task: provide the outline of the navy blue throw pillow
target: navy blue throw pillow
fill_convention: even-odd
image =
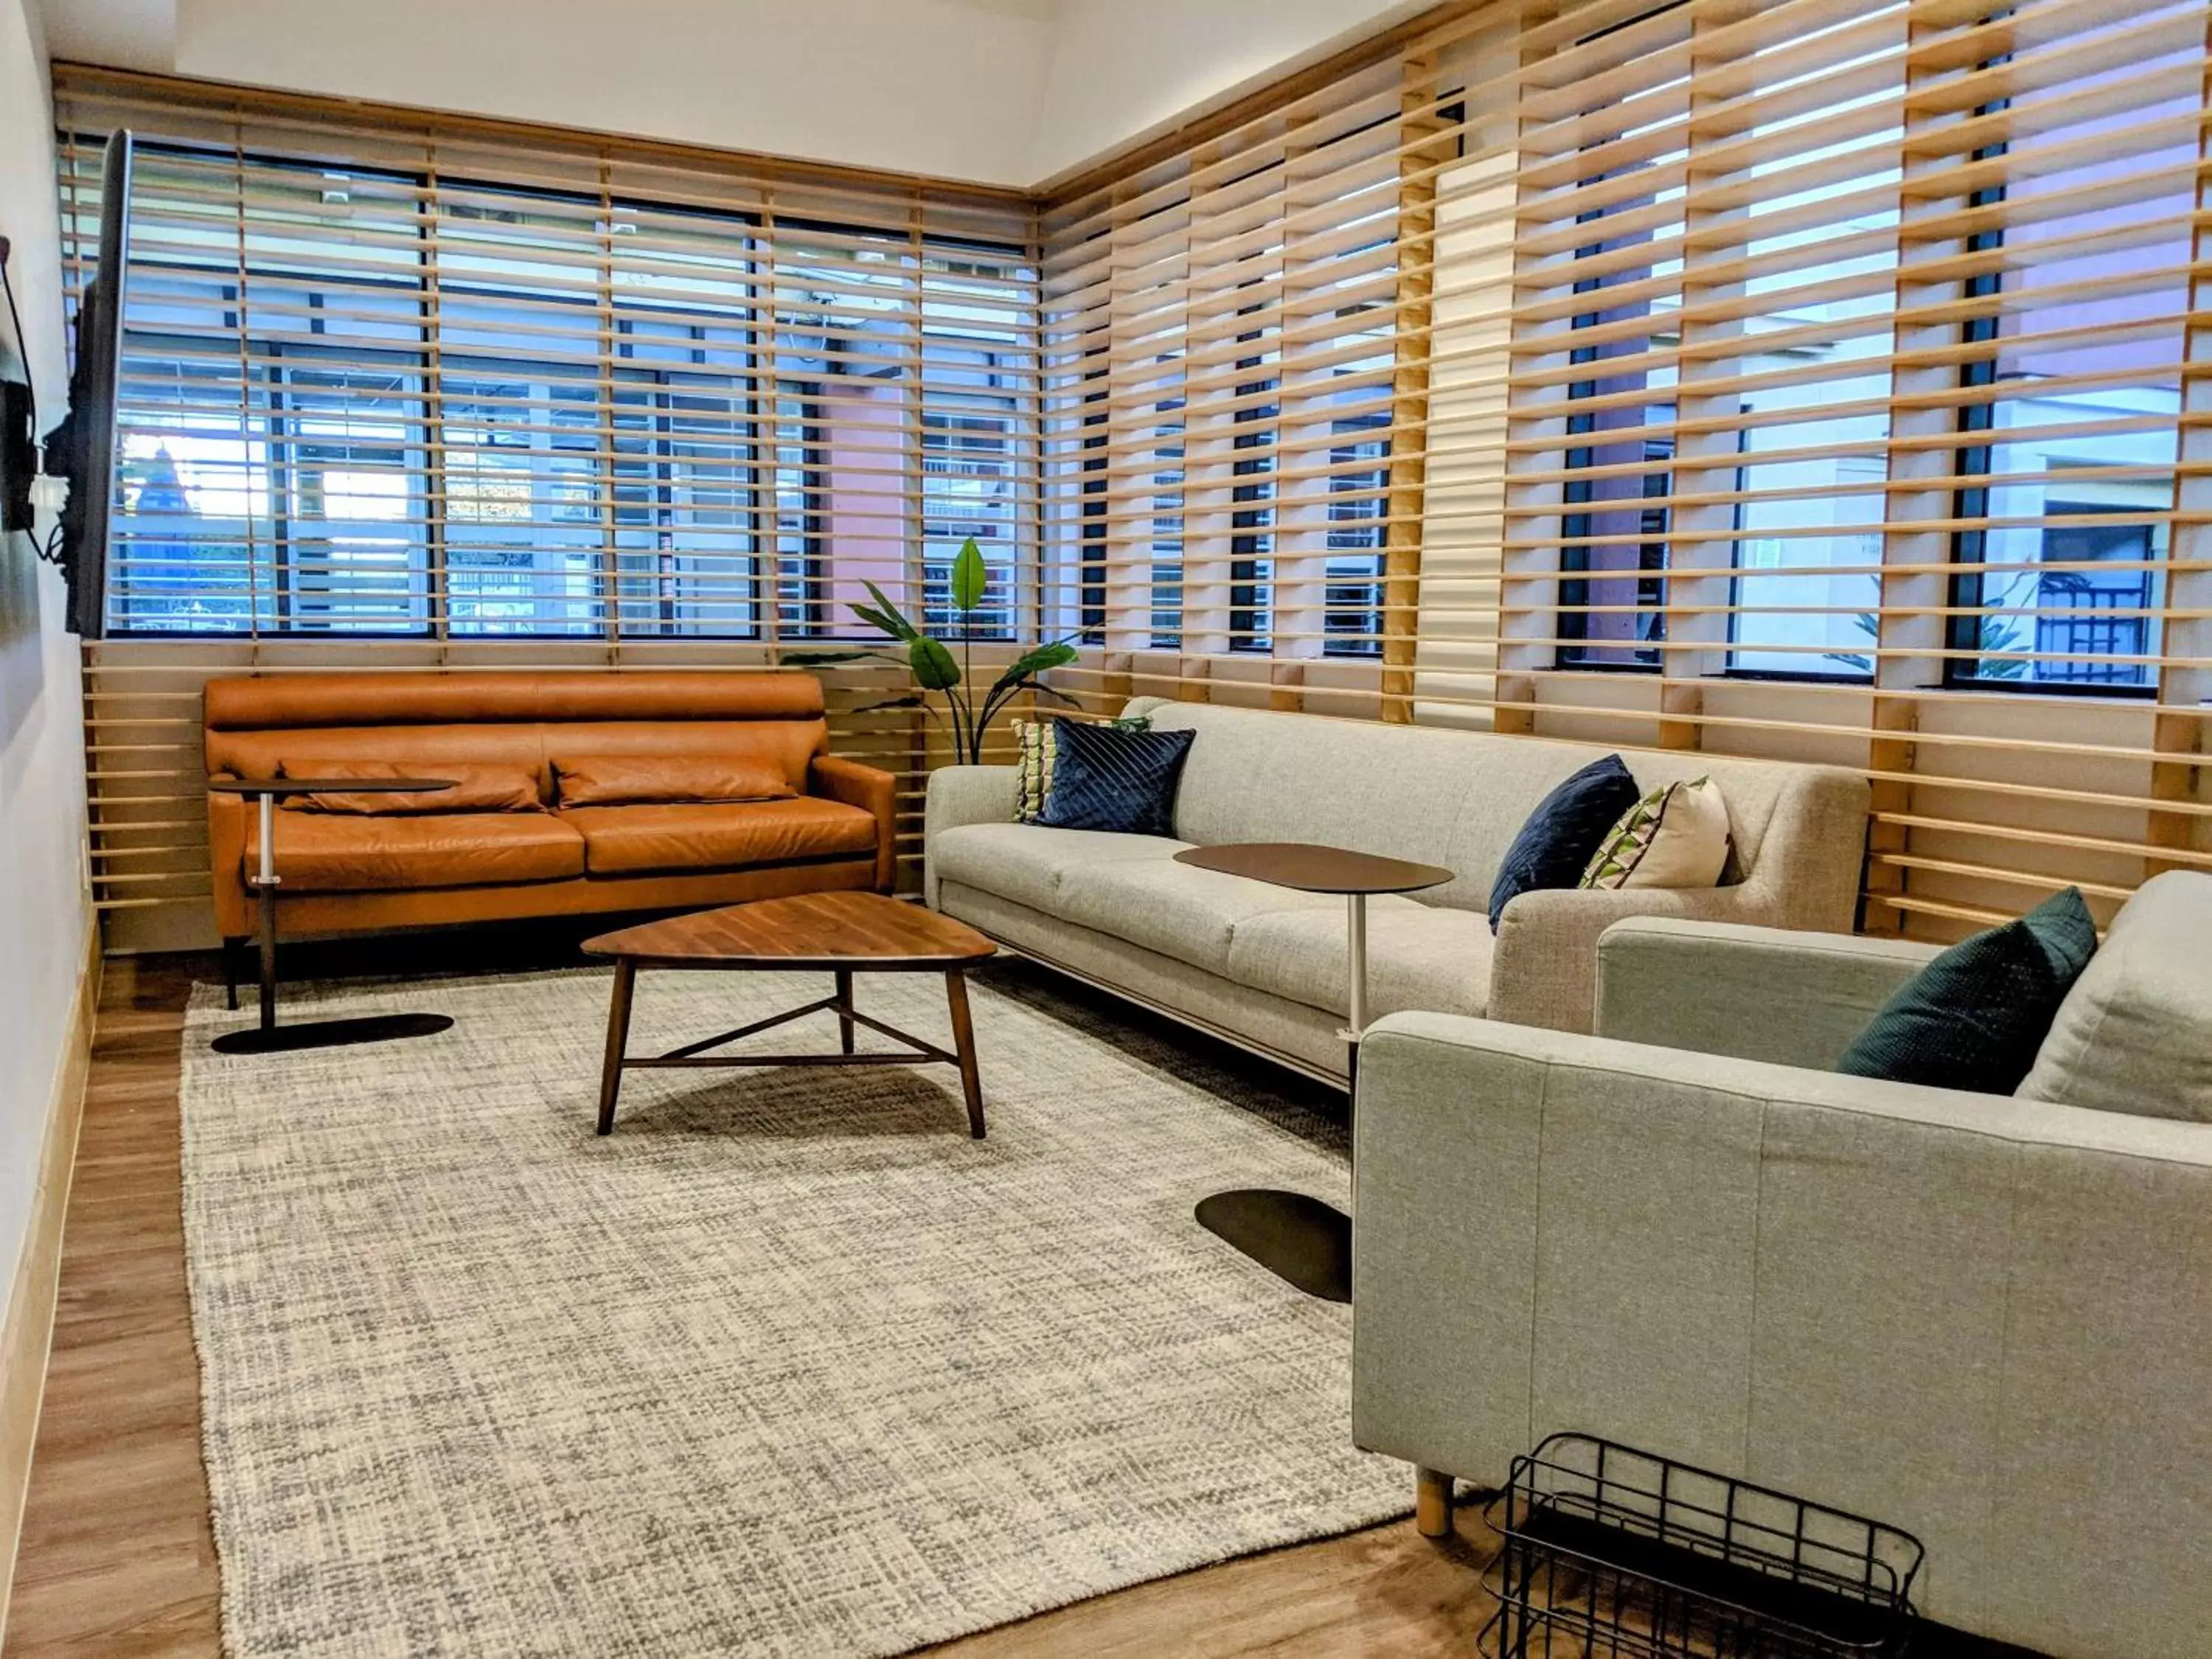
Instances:
[[[1173,811],[1179,777],[1195,733],[1191,731],[1131,731],[1075,720],[1057,722],[1055,758],[1048,797],[1037,823],[1048,827],[1101,830],[1165,836],[1172,834]]]
[[[1837,1068],[1844,1073],[1987,1094],[2011,1095],[2027,1075],[2067,994],[2096,950],[2096,927],[2077,889],[2068,888],[2019,920],[1974,935],[1938,955],[1893,995],[1846,1051]]]
[[[1526,820],[1500,864],[1491,890],[1489,915],[1492,933],[1497,933],[1508,902],[1523,892],[1577,887],[1589,860],[1617,820],[1642,798],[1643,791],[1616,753],[1585,766],[1553,790]]]

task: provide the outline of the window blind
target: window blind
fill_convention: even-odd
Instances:
[[[166,131],[225,181],[205,195],[242,253],[224,268],[289,331],[215,327],[222,352],[177,357],[222,381],[240,442],[268,445],[270,513],[244,550],[256,662],[327,662],[348,606],[403,614],[441,661],[480,660],[514,617],[553,621],[529,653],[738,656],[839,627],[841,574],[874,556],[873,526],[902,514],[908,601],[942,607],[941,555],[961,533],[1003,523],[1005,625],[1082,644],[1063,684],[1103,711],[1135,693],[1846,766],[1873,783],[1864,925],[1944,939],[2079,884],[2103,915],[2158,869],[2212,866],[2204,424],[2207,0],[1585,0],[1449,4],[1023,203],[913,182],[866,189],[787,163],[726,162],[393,115],[331,152],[329,108],[240,94]],[[414,321],[376,311],[377,234],[347,255],[350,299],[312,297],[277,204],[246,215],[237,178],[264,165],[364,216],[412,224],[438,274]],[[163,641],[100,647],[94,695],[179,672]],[[307,640],[267,623],[284,536],[303,542],[298,603],[328,609]],[[427,478],[421,545],[361,507],[396,498],[347,477]],[[896,716],[845,717],[907,772],[909,804],[930,757]],[[597,557],[586,589],[516,592],[552,550]],[[105,729],[95,768],[120,775],[160,743],[138,726]],[[514,350],[516,337],[553,342],[588,309],[567,358]],[[343,362],[314,356],[340,321],[362,339]],[[349,537],[400,549],[341,562],[324,549]],[[855,711],[879,696],[857,671],[833,688]]]
[[[1773,755],[1856,767],[1875,784],[1867,925],[1943,934],[2017,912],[2069,880],[2107,904],[2162,866],[2212,867],[2202,740],[2212,687],[2202,447],[2207,6],[2198,0],[1589,2],[1461,6],[1430,15],[1368,52],[1070,185],[1044,209],[1047,568],[1085,574],[1079,613],[1102,703],[1129,690],[1681,749]],[[1358,501],[1380,548],[1367,605],[1338,607],[1326,504]],[[1277,385],[1293,363],[1307,400],[1295,415]],[[1395,227],[1389,244],[1369,241],[1363,204]],[[1358,438],[1334,426],[1338,368]],[[1378,663],[1330,663],[1356,640]]]
[[[946,567],[963,538],[975,536],[997,577],[987,632],[1010,635],[1035,590],[1036,278],[1025,204],[890,181],[842,183],[641,160],[617,146],[515,147],[424,119],[416,131],[280,118],[264,109],[131,99],[65,75],[60,102],[62,188],[74,264],[88,261],[98,221],[99,140],[125,124],[140,131],[118,422],[121,465],[107,621],[114,634],[777,639],[852,632],[848,604],[870,579],[919,609],[943,603]]]
[[[1053,208],[1044,219],[1045,468],[1054,613],[1095,642],[1297,658],[1380,655],[1395,446],[1404,444],[1397,394],[1401,123],[1396,66],[1387,64],[1334,88],[1325,106],[1283,113]]]
[[[976,625],[978,670],[1034,637],[1038,602],[1036,274],[1032,204],[1015,193],[415,111],[178,82],[66,64],[56,66],[59,188],[71,295],[87,276],[98,228],[100,143],[125,125],[139,136],[106,638],[85,647],[94,890],[114,949],[179,948],[210,941],[198,700],[211,674],[461,666],[483,670],[772,667],[789,647],[859,633],[848,607],[873,580],[916,616],[946,620],[951,556],[975,536],[994,577]],[[912,870],[930,738],[913,711],[878,708],[906,689],[903,672],[861,663],[823,671],[835,748],[900,777],[900,856]]]

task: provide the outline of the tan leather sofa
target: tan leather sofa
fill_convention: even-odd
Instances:
[[[311,775],[343,763],[392,763],[414,775],[437,778],[444,767],[527,769],[537,792],[520,791],[520,810],[408,811],[284,810],[275,814],[280,927],[287,934],[349,932],[575,914],[708,907],[813,890],[891,888],[894,866],[894,780],[888,773],[829,755],[822,687],[810,674],[775,672],[516,672],[453,671],[380,673],[319,672],[211,679],[204,689],[205,762],[210,778]],[[559,790],[562,762],[620,760],[629,776],[680,778],[708,760],[769,769],[793,792],[785,799],[649,801],[563,806]],[[252,802],[212,793],[208,799],[214,907],[226,940],[246,938],[256,927],[250,875],[259,860],[258,809]]]

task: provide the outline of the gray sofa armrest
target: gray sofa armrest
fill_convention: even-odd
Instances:
[[[1518,1024],[1588,1033],[1595,1025],[1599,941],[1613,925],[1634,917],[1657,917],[1772,927],[1784,925],[1780,907],[1770,902],[1760,883],[1697,890],[1546,890],[1523,894],[1509,904],[1501,921],[1492,959],[1488,1018]]]
[[[1644,917],[1609,926],[1598,942],[1595,1033],[1623,1041],[1830,1071],[1878,1009],[1938,952],[1939,947],[1922,943]]]
[[[1852,927],[1863,861],[1868,787],[1861,776],[1831,767],[1796,767],[1777,798],[1755,860],[1736,884],[1705,890],[1548,890],[1521,895],[1506,908],[1498,933],[1487,1012],[1493,1019],[1583,1033],[1594,1030],[1598,940],[1613,923],[1639,915],[1788,929],[1844,931]]]
[[[1549,1432],[1571,1429],[1646,1447],[1907,1528],[1929,1547],[1916,1599],[1932,1617],[2052,1655],[2197,1655],[2212,1623],[2212,1582],[2199,1558],[2212,1510],[2212,1446],[2203,1432],[2203,1401],[2212,1394],[2212,1127],[1983,1097],[1440,1015],[1392,1014],[1362,1044],[1356,1130],[1352,1437],[1364,1448],[1488,1485]],[[2154,1490],[2156,1510],[2123,1528],[2085,1492]]]
[[[929,775],[925,797],[923,901],[932,908],[938,908],[938,882],[934,868],[933,845],[937,836],[947,830],[971,823],[1013,822],[1018,811],[1018,769],[1012,765],[960,765],[939,768]]]

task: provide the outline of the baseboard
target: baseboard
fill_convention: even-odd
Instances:
[[[90,928],[49,1106],[32,1210],[0,1334],[0,1633],[4,1633],[56,1312],[61,1245],[89,1067],[102,965],[97,923]]]

